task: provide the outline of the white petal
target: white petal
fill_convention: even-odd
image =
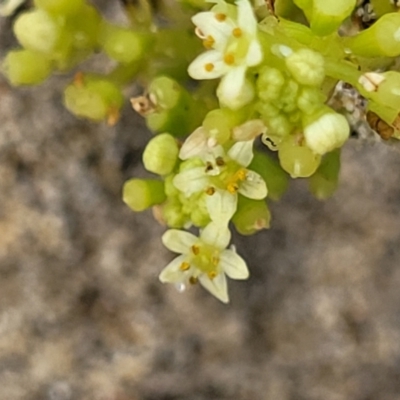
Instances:
[[[262,177],[257,173],[253,171],[247,170],[247,175],[245,180],[240,184],[238,192],[244,196],[251,199],[258,200],[264,199],[268,193],[266,184]]]
[[[253,140],[249,140],[247,141],[240,141],[236,143],[232,146],[228,152],[228,156],[242,166],[247,167],[251,162],[253,158]]]
[[[215,278],[211,280],[208,276],[204,274],[199,277],[199,280],[202,286],[218,299],[224,303],[228,303],[229,299],[227,287],[227,281],[224,273],[219,273]]]
[[[184,281],[188,276],[188,271],[183,271],[179,268],[185,260],[185,256],[182,255],[177,257],[168,264],[160,273],[159,278],[162,283],[175,283]]]
[[[229,38],[234,27],[233,22],[228,18],[224,21],[218,21],[216,17],[214,12],[210,11],[206,12],[201,12],[197,14],[192,17],[192,22],[194,23],[204,36],[205,40],[209,35],[214,39],[214,43],[213,47],[220,50],[224,48]]]
[[[163,244],[170,250],[176,253],[186,254],[190,251],[190,247],[199,239],[197,237],[190,233],[182,230],[170,229],[163,234],[162,239]]]
[[[189,65],[188,69],[188,73],[193,79],[202,80],[219,78],[220,77],[227,73],[230,68],[223,60],[221,51],[214,50],[210,50],[201,54]],[[213,64],[213,69],[209,71],[205,68],[207,64]]]
[[[260,43],[256,40],[252,40],[249,46],[247,55],[246,56],[246,65],[250,67],[258,65],[262,61],[263,57],[263,54],[262,49]]]
[[[220,266],[224,271],[230,278],[240,280],[249,278],[249,272],[246,263],[235,251],[231,250],[226,250],[221,253],[220,260]]]
[[[224,190],[218,190],[212,195],[206,197],[206,201],[207,209],[211,219],[215,222],[222,225],[227,224],[237,209],[237,195]]]
[[[226,225],[222,225],[215,222],[211,222],[201,231],[200,238],[203,242],[214,246],[221,250],[226,248],[228,245],[231,237],[231,233]]]
[[[202,191],[206,189],[210,185],[209,181],[209,177],[205,174],[205,167],[195,167],[181,172],[174,177],[173,182],[174,186],[181,191],[188,197],[194,193]]]
[[[238,7],[238,26],[243,30],[253,35],[256,33],[257,27],[257,22],[255,18],[251,4],[248,0],[237,0],[236,3]]]
[[[205,131],[203,127],[199,127],[189,136],[187,138],[184,142],[180,150],[179,155],[180,159],[185,160],[198,155],[207,148],[207,143],[208,139]]]
[[[230,69],[226,75],[222,78],[220,84],[217,89],[217,95],[222,105],[234,110],[238,109],[249,103],[254,97],[254,88],[252,84],[245,79],[246,66],[242,65]]]

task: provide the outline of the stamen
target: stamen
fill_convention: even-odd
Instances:
[[[198,279],[197,278],[192,276],[192,277],[189,278],[189,283],[193,285],[198,283]]]
[[[228,53],[224,55],[224,62],[229,65],[233,65],[235,61],[234,55],[230,53]]]
[[[182,262],[182,263],[179,268],[182,271],[186,271],[190,269],[190,264],[187,262]]]
[[[199,246],[195,245],[192,245],[191,249],[194,255],[198,255],[200,251],[200,250]]]
[[[211,162],[207,161],[205,171],[206,173],[212,171],[214,167],[213,166]]]
[[[204,69],[208,72],[209,72],[213,71],[214,67],[214,64],[210,63],[208,63],[204,65]]]
[[[215,188],[211,186],[209,187],[205,190],[205,192],[206,194],[211,196],[212,195],[215,193]]]
[[[247,171],[244,169],[240,169],[240,170],[236,172],[237,179],[241,181],[244,181],[246,179],[247,175]]]
[[[218,265],[220,260],[219,257],[215,256],[213,256],[212,259],[212,263],[215,267],[216,266]]]
[[[73,83],[75,86],[80,88],[84,86],[84,76],[83,72],[80,71],[76,73],[73,79]]]
[[[217,21],[221,22],[225,21],[227,17],[226,14],[221,13],[217,13],[216,15],[215,13],[215,19],[216,17]]]
[[[218,274],[214,271],[211,271],[207,273],[208,276],[210,280],[213,280],[217,275]]]
[[[242,30],[238,27],[237,27],[233,29],[232,33],[234,37],[238,38],[242,36]]]
[[[219,155],[216,159],[216,165],[219,166],[224,166],[225,164],[225,163],[224,159],[220,156]]]
[[[227,186],[227,191],[232,194],[236,193],[238,190],[238,185],[235,183],[229,183]]]
[[[203,46],[207,48],[208,49],[212,48],[215,42],[214,38],[210,35],[206,37],[203,41]]]

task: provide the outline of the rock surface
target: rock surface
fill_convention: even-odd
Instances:
[[[0,400],[397,400],[400,393],[400,155],[382,144],[371,145],[352,140],[344,147],[340,190],[329,200],[320,203],[308,193],[305,181],[295,181],[279,204],[272,204],[273,219],[272,228],[253,237],[235,239],[238,250],[248,261],[252,276],[247,282],[230,282],[231,304],[225,307],[198,286],[181,293],[158,282],[157,275],[172,257],[162,246],[160,239],[163,229],[153,221],[150,211],[135,215],[121,202],[121,188],[124,180],[143,173],[140,163],[142,150],[150,135],[127,104],[120,123],[112,128],[75,119],[63,107],[60,93],[68,78],[57,76],[38,88],[13,89],[0,77]],[[0,25],[1,57],[13,44],[9,20],[1,20]]]

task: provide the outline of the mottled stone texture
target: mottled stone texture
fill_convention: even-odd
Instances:
[[[327,202],[318,202],[308,193],[305,181],[295,181],[279,204],[272,204],[273,228],[253,237],[235,239],[239,251],[248,261],[252,276],[248,282],[230,282],[231,304],[226,307],[197,286],[182,294],[158,282],[157,274],[172,257],[162,246],[159,238],[164,229],[153,221],[151,213],[134,214],[120,201],[123,181],[134,175],[143,174],[140,162],[143,147],[150,136],[143,123],[126,104],[121,122],[113,128],[81,121],[70,115],[62,106],[61,91],[68,78],[55,77],[39,88],[13,89],[0,77],[0,400],[398,400],[400,395],[400,154],[381,144],[369,145],[352,140],[344,148],[340,190]],[[13,44],[8,20],[0,22],[1,55]]]

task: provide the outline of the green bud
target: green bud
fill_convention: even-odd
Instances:
[[[105,28],[100,40],[100,43],[104,51],[110,58],[122,63],[128,64],[143,58],[146,48],[148,44],[144,35],[138,32],[136,32],[130,29],[108,25]]]
[[[98,121],[106,119],[111,126],[118,120],[119,114],[119,110],[123,103],[124,99],[120,89],[110,81],[105,78],[97,76],[83,76],[79,75],[72,84],[68,85],[64,91],[64,98],[65,106],[75,115]]]
[[[315,153],[322,155],[342,146],[347,140],[350,134],[350,128],[346,118],[342,115],[335,112],[327,107],[325,107],[310,116],[306,115],[303,116],[304,135],[307,146]]]
[[[2,65],[2,70],[11,84],[15,86],[24,85],[34,85],[43,82],[52,72],[52,62],[39,53],[24,49],[10,51],[7,54]]]
[[[265,200],[255,200],[249,199],[243,196],[239,196],[238,201],[238,207],[236,212],[232,218],[232,221],[237,231],[243,235],[251,235],[262,229],[266,229],[270,227],[270,223],[271,215]]]
[[[266,102],[279,99],[281,92],[286,80],[283,74],[277,68],[264,67],[260,71],[256,84],[258,96],[260,99]]]
[[[19,42],[24,48],[49,55],[54,51],[58,44],[61,33],[61,27],[49,14],[44,11],[39,9],[38,9],[21,14],[15,22],[14,27],[14,32]]]
[[[159,76],[154,79],[151,83],[149,87],[149,95],[153,103],[158,107],[163,110],[169,110],[174,108],[178,106],[184,91],[180,84],[174,80],[168,77],[164,76]]]
[[[153,180],[132,179],[124,183],[123,190],[123,200],[132,210],[137,212],[142,211],[154,205],[162,203],[166,198],[164,191],[164,185],[163,181]]]
[[[301,89],[301,90],[299,95],[297,99],[297,106],[303,113],[308,114],[312,114],[316,112],[323,105],[326,100],[326,96],[318,89],[314,88],[309,88],[305,87]]]
[[[279,145],[278,154],[281,166],[285,171],[289,173],[292,178],[302,178],[311,176],[317,169],[321,160],[321,156],[315,153],[307,146],[303,142],[297,135],[288,135]]]
[[[144,167],[149,171],[159,175],[166,175],[172,172],[178,158],[179,149],[175,138],[171,135],[167,133],[157,135],[148,142],[143,154],[143,159]]]
[[[400,55],[400,13],[390,13],[384,15],[380,18],[370,27],[351,37],[347,37],[343,38],[343,45],[348,48],[357,55],[365,57],[383,57],[381,56],[394,57]]]
[[[321,54],[309,49],[300,49],[286,58],[286,65],[295,80],[302,85],[317,86],[321,85],[325,77],[324,66],[324,59]]]
[[[169,198],[166,202],[162,207],[163,218],[167,226],[178,229],[183,227],[187,224],[188,220],[187,216],[182,210],[182,205],[177,198]]]

